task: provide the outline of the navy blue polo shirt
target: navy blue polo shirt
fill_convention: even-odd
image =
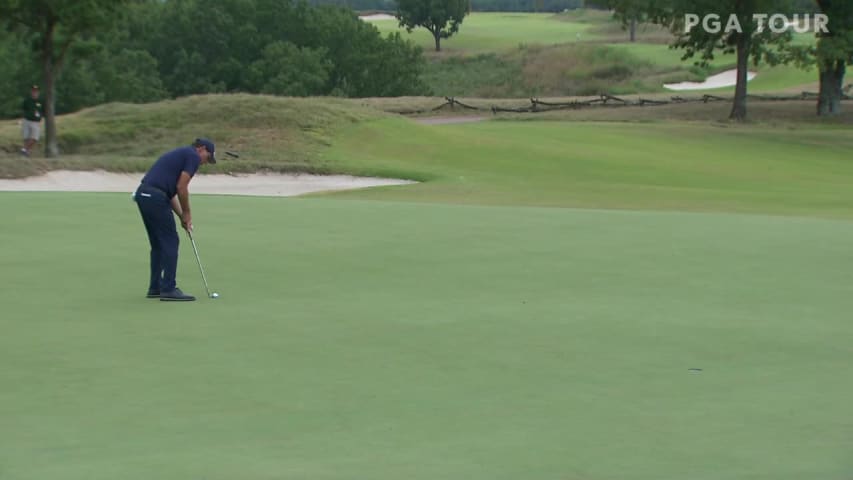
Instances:
[[[201,164],[201,158],[192,146],[178,148],[168,152],[161,156],[153,165],[142,180],[143,184],[156,188],[166,193],[170,200],[176,193],[177,182],[180,176],[181,172],[187,172],[192,178]]]

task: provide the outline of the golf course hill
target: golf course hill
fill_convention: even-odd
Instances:
[[[103,170],[115,172],[143,172],[163,152],[203,135],[215,139],[222,149],[241,152],[240,159],[224,159],[202,173],[232,173],[275,172],[333,174],[408,180],[419,183],[331,193],[337,197],[396,201],[458,204],[761,213],[831,217],[853,217],[853,187],[846,179],[853,177],[847,151],[853,145],[848,114],[826,122],[813,115],[813,102],[751,102],[751,121],[741,125],[727,121],[728,102],[647,107],[594,108],[535,114],[484,114],[477,122],[424,124],[419,117],[408,117],[389,112],[442,102],[435,98],[364,99],[288,98],[237,94],[196,96],[144,105],[110,104],[59,117],[60,144],[65,153],[57,159],[34,158],[23,163],[15,154],[0,155],[0,165],[6,178],[36,175],[47,170]],[[3,144],[14,144],[18,129],[10,121],[0,129]],[[437,115],[458,115],[448,111]]]

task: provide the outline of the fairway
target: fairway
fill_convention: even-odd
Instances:
[[[551,44],[573,42],[586,39],[585,32],[590,28],[589,24],[561,21],[551,14],[495,12],[491,13],[476,12],[466,16],[460,28],[461,33],[441,41],[442,49],[449,51],[484,52],[516,47],[520,44]],[[371,21],[382,33],[398,32],[427,49],[434,48],[434,40],[431,34],[423,28],[417,28],[408,34],[404,28],[400,28],[396,19]]]
[[[442,53],[438,58],[450,58],[464,56],[505,54],[502,65],[513,62],[517,55],[523,57],[525,48],[536,46],[557,46],[566,52],[589,46],[605,46],[628,57],[617,64],[626,64],[628,60],[638,62],[642,65],[683,76],[701,58],[700,54],[682,61],[685,50],[669,48],[672,38],[665,36],[646,43],[641,40],[635,43],[627,42],[627,33],[617,28],[615,21],[609,15],[598,13],[587,16],[576,14],[473,12],[466,16],[457,33],[441,41]],[[758,72],[758,76],[749,84],[750,92],[756,94],[789,90],[799,94],[802,90],[815,91],[818,77],[815,68],[800,68],[794,65],[769,66],[765,61],[757,66],[750,63],[749,70]],[[409,32],[399,26],[396,19],[370,21],[384,34],[396,32],[420,46],[430,55],[437,55],[434,51],[434,38],[425,28],[416,28]],[[433,88],[438,95],[457,95],[454,89],[465,88],[456,84],[460,70],[455,68],[456,77],[437,74]],[[671,92],[663,87],[663,80],[657,83],[644,83],[638,80],[634,87],[610,85],[608,93],[620,93],[619,87],[632,93]],[[709,72],[714,73],[736,68],[735,54],[717,52],[710,63]],[[508,72],[496,67],[471,74],[477,77],[497,77],[490,83],[500,83],[499,78],[509,76]],[[721,95],[734,93],[734,86],[706,90],[682,92],[682,95],[699,95],[706,93]],[[795,44],[804,45],[816,42],[812,34],[796,34]],[[579,66],[569,63],[561,67],[553,66],[564,75],[571,75]],[[537,95],[532,89],[528,94]],[[652,28],[644,25],[640,29]]]
[[[397,119],[364,122],[344,130],[325,157],[339,167],[360,174],[428,180],[418,185],[342,192],[333,195],[344,198],[506,205],[765,213],[853,218],[853,164],[848,160],[853,137],[847,127],[803,125],[785,130],[781,137],[777,126],[762,125],[732,127],[701,122],[670,123],[495,121],[460,125],[424,126]]]
[[[400,479],[844,479],[849,475],[853,422],[847,411],[853,392],[849,369],[851,251],[852,223],[842,221],[748,215],[576,210],[559,208],[492,207],[322,199],[284,199],[194,196],[196,237],[211,285],[223,298],[175,306],[145,299],[148,245],[134,207],[125,194],[0,194],[0,209],[15,213],[15,227],[0,229],[3,315],[0,320],[0,479]],[[194,294],[203,291],[188,241],[183,242],[178,284]]]

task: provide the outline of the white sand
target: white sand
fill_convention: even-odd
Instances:
[[[404,180],[338,175],[303,175],[277,174],[213,175],[197,174],[189,185],[192,194],[244,195],[255,196],[294,196],[314,192],[357,189],[378,186],[410,184],[414,182]],[[52,191],[75,192],[134,192],[144,174],[139,173],[131,174],[110,173],[103,171],[59,171],[50,171],[42,176],[19,179],[0,179],[0,191]]]
[[[733,86],[737,84],[737,70],[733,69],[709,77],[703,82],[684,82],[673,84],[664,84],[664,87],[670,90],[680,91],[709,89]],[[747,82],[756,77],[757,73],[753,72],[747,72]]]
[[[367,15],[358,17],[364,21],[377,21],[392,20],[396,18],[391,15],[385,14],[375,14],[371,15]]]

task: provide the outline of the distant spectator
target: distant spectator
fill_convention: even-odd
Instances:
[[[22,155],[29,156],[33,147],[40,138],[41,126],[41,120],[43,116],[43,104],[40,98],[40,93],[38,85],[33,85],[29,96],[25,98],[22,104],[23,117],[22,128],[22,133],[24,144],[21,150]]]

